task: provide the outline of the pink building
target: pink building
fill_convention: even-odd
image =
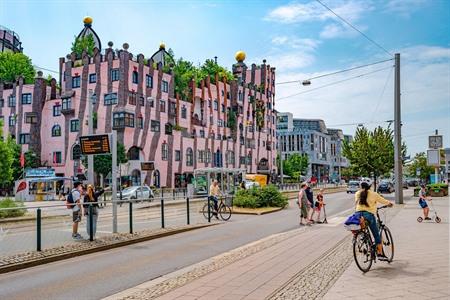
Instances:
[[[206,78],[198,86],[192,81],[188,98],[183,99],[175,93],[174,75],[166,61],[169,57],[163,45],[148,61],[141,53],[136,56],[128,52],[128,45],[124,44],[122,50],[113,50],[111,41],[103,52],[98,50],[101,46],[100,40],[91,27],[91,23],[87,22],[80,35],[93,34],[97,47],[92,56],[85,54],[80,59],[73,53],[64,58],[60,58],[60,91],[56,86],[56,79],[49,84],[39,74],[33,85],[24,85],[22,79],[10,86],[0,85],[0,118],[4,119],[4,131],[14,136],[23,147],[23,151],[32,150],[39,154],[43,166],[53,167],[58,176],[73,176],[84,171],[80,156],[79,137],[88,133],[88,105],[90,91],[95,99],[94,110],[94,133],[99,134],[116,130],[119,142],[125,145],[129,161],[121,166],[122,175],[128,175],[131,184],[136,185],[143,183],[163,187],[182,187],[191,180],[195,169],[209,167],[243,168],[249,173],[260,173],[271,174],[275,172],[276,144],[274,99],[275,89],[275,69],[266,64],[246,66],[244,62],[245,56],[242,52],[236,55],[238,62],[232,67],[236,79],[230,82],[217,78]],[[153,161],[156,169],[152,172],[140,171],[140,162]]]

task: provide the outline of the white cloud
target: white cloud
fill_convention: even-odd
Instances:
[[[321,42],[318,40],[311,39],[307,38],[301,38],[285,36],[277,36],[272,39],[272,44],[273,44],[277,46],[284,46],[305,51],[314,51],[318,46]]]
[[[305,52],[292,52],[292,53],[273,55],[266,57],[270,64],[276,67],[280,71],[286,71],[293,70],[305,67],[311,65],[315,61],[315,57],[311,53]]]
[[[386,3],[385,7],[385,11],[387,12],[396,14],[404,17],[408,17],[415,11],[419,9],[428,2],[425,1],[427,0],[391,0]]]
[[[359,35],[359,33],[347,25],[343,24],[340,24],[335,23],[327,25],[326,25],[322,31],[321,30],[320,36],[321,38],[328,39],[340,37],[343,38],[349,38],[354,37]],[[358,26],[360,31],[364,31],[367,27],[363,26]]]
[[[264,20],[288,24],[292,23],[296,23],[316,21],[323,21],[336,18],[332,13],[327,10],[317,2],[313,1],[305,4],[299,3],[292,3],[278,7],[269,12]],[[363,13],[373,9],[369,1],[360,1],[352,0],[350,1],[333,1],[330,8],[343,18],[351,22],[359,19]]]
[[[408,152],[412,154],[426,150],[426,135],[437,129],[444,134],[445,145],[449,145],[450,139],[450,101],[450,48],[421,45],[400,50],[401,58],[402,119],[403,123],[402,133],[408,145]],[[333,125],[375,121],[375,122],[393,119],[394,106],[393,101],[393,86],[394,78],[392,70],[385,70],[370,75],[306,93],[290,98],[284,99],[276,102],[276,109],[281,112],[286,111],[292,112],[296,117],[309,118],[323,118],[328,126]],[[315,88],[384,67],[384,65],[377,65],[369,68],[336,75],[312,81],[311,86],[307,87],[296,84],[277,85],[276,95],[277,99]],[[337,70],[328,70],[315,74],[306,74],[289,70],[285,71],[279,70],[277,74],[277,82],[305,79]],[[356,126],[341,126],[345,133],[353,134]],[[371,129],[379,124],[370,124]],[[379,125],[387,126],[387,122]],[[382,92],[386,83],[386,90]],[[366,63],[361,61],[358,65]]]

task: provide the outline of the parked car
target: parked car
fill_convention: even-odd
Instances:
[[[245,187],[246,189],[250,189],[254,187],[259,188],[260,186],[260,184],[258,182],[254,181],[245,181]]]
[[[356,193],[358,190],[360,186],[360,182],[355,180],[350,180],[347,185],[347,193]]]
[[[133,186],[126,188],[122,191],[122,200],[137,199],[145,199],[154,198],[154,196],[153,192],[149,187],[145,185],[146,186]],[[120,192],[117,193],[117,198],[120,199]]]
[[[403,189],[408,189],[408,184],[406,179],[405,180],[404,179],[402,183]]]
[[[407,183],[409,187],[414,187],[418,186],[419,182],[419,180],[414,178],[409,178],[411,179],[407,179]]]
[[[385,181],[381,181],[377,188],[377,192],[380,193],[391,193],[395,191],[393,183],[391,181],[383,180]]]

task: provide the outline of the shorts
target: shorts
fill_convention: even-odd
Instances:
[[[72,212],[73,220],[74,223],[78,223],[81,222],[81,210],[77,210],[79,211],[74,211]]]
[[[421,207],[422,208],[427,208],[428,206],[426,201],[422,199],[419,199],[419,204]]]
[[[300,208],[300,211],[301,215],[299,215],[303,218],[308,218],[308,208],[306,204],[307,203],[303,203]]]

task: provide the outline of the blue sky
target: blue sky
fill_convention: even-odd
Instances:
[[[344,24],[314,0],[288,1],[47,1],[0,0],[0,24],[17,32],[21,38],[25,52],[37,66],[58,70],[58,58],[67,55],[74,37],[83,28],[82,19],[86,14],[94,18],[93,27],[101,38],[104,48],[109,40],[119,49],[124,42],[130,43],[130,52],[150,56],[162,41],[174,50],[177,57],[181,56],[196,63],[217,56],[220,63],[230,68],[236,51],[242,49],[247,53],[246,63],[261,63],[263,58],[277,68],[277,81],[300,80],[343,69],[389,58],[388,54],[368,41],[360,34]],[[323,0],[323,2],[391,53],[401,52],[402,75],[401,73],[403,134],[411,154],[426,150],[428,135],[437,129],[444,134],[445,145],[450,144],[450,1],[442,0]],[[331,127],[342,127],[345,133],[353,134],[356,126],[343,124],[367,123],[369,127],[388,124],[382,121],[393,119],[393,72],[390,62],[362,69],[314,80],[309,87],[293,84],[277,85],[277,98],[281,98],[275,106],[280,111],[291,111],[296,117],[321,118]],[[316,90],[311,89],[374,71],[378,71],[369,75]],[[284,98],[300,92],[308,92],[297,96]]]

